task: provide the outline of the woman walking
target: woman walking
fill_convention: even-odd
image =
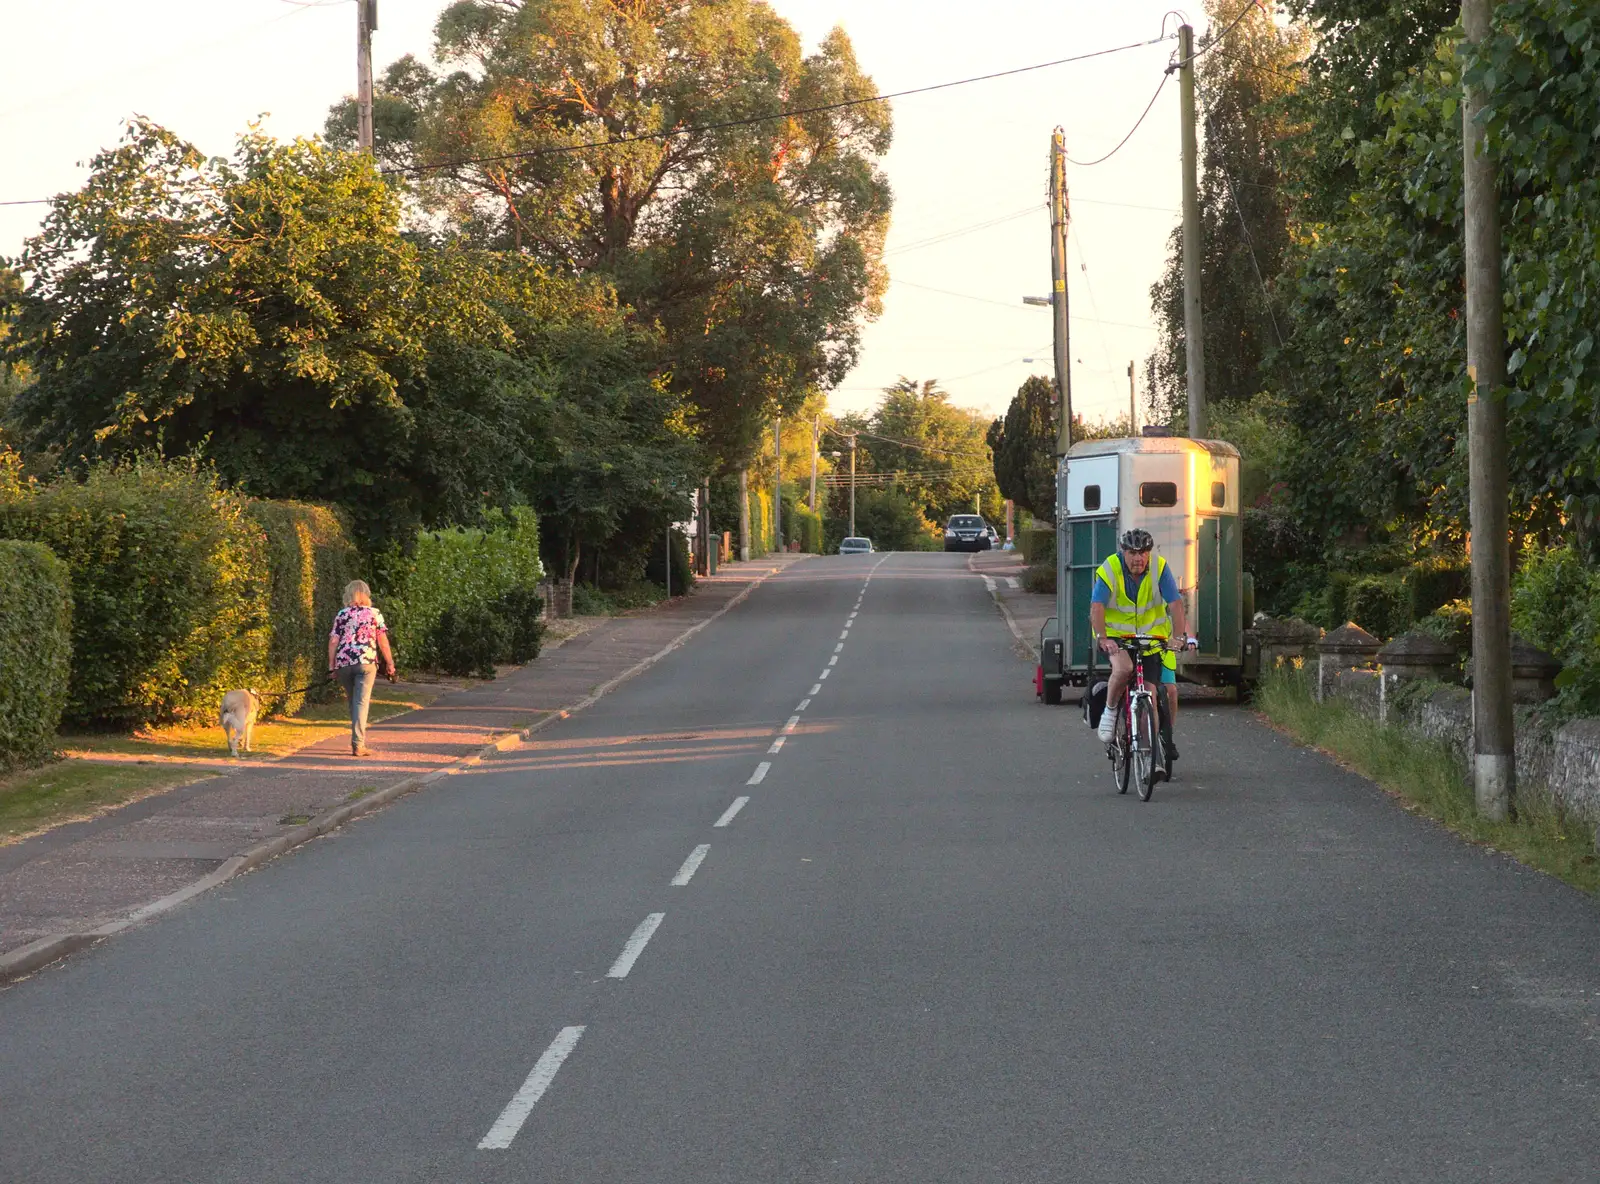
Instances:
[[[370,589],[364,581],[355,580],[346,585],[343,595],[344,607],[335,617],[328,641],[328,671],[346,690],[350,706],[352,754],[357,757],[370,756],[365,739],[371,696],[381,657],[384,676],[393,681],[396,673],[383,616],[372,604]]]

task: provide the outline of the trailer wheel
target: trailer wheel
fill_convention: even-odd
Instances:
[[[1060,705],[1063,697],[1063,682],[1059,680],[1044,679],[1043,684],[1043,690],[1042,694],[1043,702],[1047,705]]]

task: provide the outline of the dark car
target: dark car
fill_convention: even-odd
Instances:
[[[944,532],[944,551],[986,551],[992,547],[988,524],[980,515],[954,515],[949,519]]]

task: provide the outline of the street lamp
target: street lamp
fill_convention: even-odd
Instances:
[[[1044,307],[1051,307],[1053,303],[1051,297],[1025,296],[1021,300],[1025,305]]]

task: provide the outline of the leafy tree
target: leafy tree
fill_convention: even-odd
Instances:
[[[987,437],[988,424],[980,413],[954,406],[935,380],[919,382],[903,377],[887,389],[860,436],[860,449],[870,456],[870,470],[882,474],[896,474],[896,484],[931,522],[942,522],[952,513],[971,512],[986,493],[997,503],[993,461]]]
[[[651,0],[629,5],[586,5],[564,0],[457,0],[437,22],[435,55],[451,72],[427,85],[415,62],[400,62],[386,75],[385,98],[411,111],[390,113],[385,155],[398,164],[461,162],[423,171],[418,193],[429,207],[480,244],[526,252],[562,272],[603,275],[614,281],[627,304],[665,329],[673,384],[689,396],[692,420],[719,463],[734,466],[755,454],[760,432],[775,411],[791,409],[812,389],[833,387],[856,362],[861,320],[876,315],[885,280],[880,260],[890,198],[876,159],[889,147],[890,117],[882,102],[843,107],[875,93],[837,29],[807,58],[792,27],[756,0]],[[342,129],[349,115],[336,109],[330,130]]]
[[[1279,146],[1294,127],[1284,102],[1301,80],[1299,60],[1310,46],[1305,26],[1280,26],[1265,6],[1256,7],[1252,0],[1206,0],[1211,30],[1201,39],[1201,56],[1195,66],[1204,134],[1200,176],[1201,285],[1204,296],[1204,357],[1208,400],[1219,403],[1248,400],[1263,388],[1261,368],[1266,353],[1284,344],[1282,299],[1275,285],[1289,241],[1288,204],[1282,192]],[[1147,364],[1151,403],[1157,418],[1180,422],[1187,415],[1186,338],[1183,299],[1182,226],[1171,231],[1166,269],[1150,292],[1160,338]],[[1227,41],[1217,45],[1215,35],[1227,29]],[[1235,25],[1242,3],[1248,9]]]
[[[993,455],[993,467],[1000,494],[1042,521],[1053,524],[1056,510],[1056,401],[1055,384],[1047,378],[1033,375],[1023,383],[1011,401],[1004,419],[996,419],[989,430],[987,442]]]

